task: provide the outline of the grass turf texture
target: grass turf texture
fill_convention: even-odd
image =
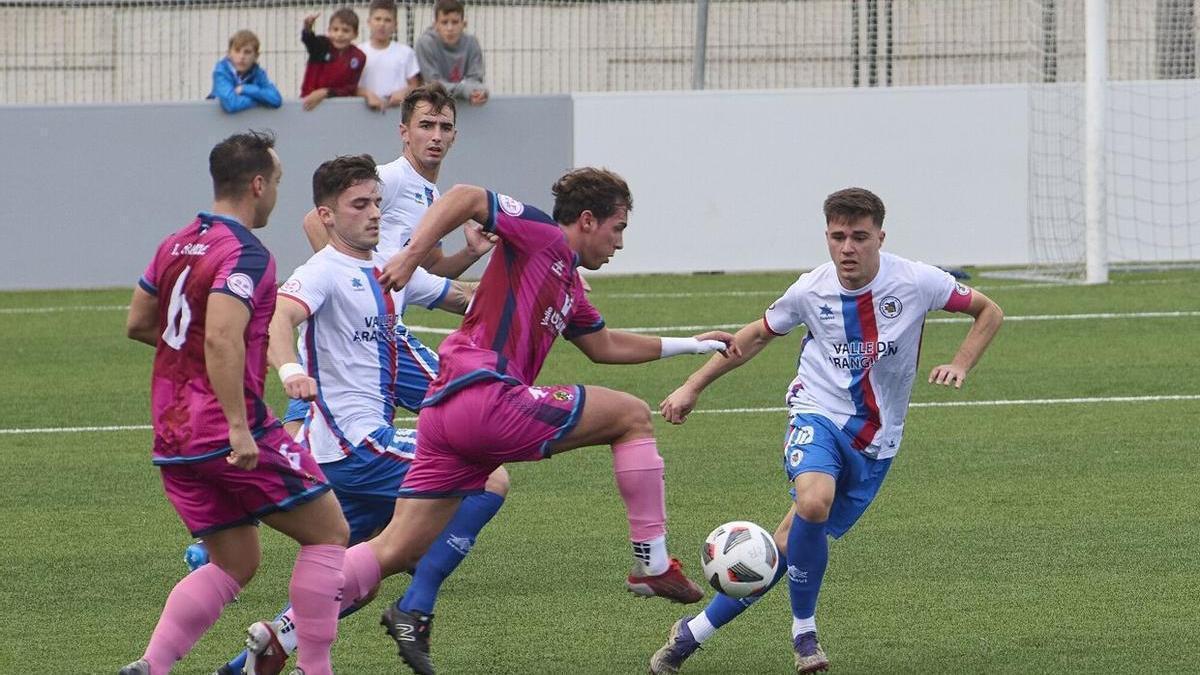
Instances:
[[[834,544],[819,607],[820,636],[838,673],[1101,672],[1135,667],[1146,672],[1191,672],[1200,653],[1190,622],[1200,590],[1200,528],[1195,517],[1200,471],[1195,432],[1200,400],[913,409],[903,447],[879,498],[855,529]],[[170,586],[183,574],[182,551],[190,540],[162,494],[157,472],[148,462],[150,431],[0,434],[6,472],[0,503],[0,673],[109,673],[141,654]],[[445,673],[639,673],[675,618],[702,609],[634,598],[621,589],[630,559],[622,506],[616,493],[607,450],[594,447],[535,464],[514,465],[511,497],[441,596],[433,638],[435,664]],[[968,326],[932,322],[926,330],[915,402],[1200,393],[1200,317],[1009,322],[961,392],[932,387],[922,380],[934,364],[948,361]],[[110,308],[14,314],[7,309],[124,305],[129,291],[0,293],[0,429],[148,424],[147,395],[151,350],[123,338],[124,312]],[[789,506],[779,457],[787,417],[780,411],[693,415],[682,428],[656,422],[667,469],[671,548],[697,577],[699,545],[712,526],[745,518],[772,529]],[[691,277],[594,278],[594,300],[613,328],[739,324],[755,320],[795,275],[758,274]],[[1200,310],[1200,273],[1116,275],[1110,286],[1038,288],[1003,281],[976,280],[1010,315]],[[685,667],[688,673],[790,672],[787,590],[781,587],[711,640]],[[264,528],[264,562],[258,576],[175,672],[209,673],[236,649],[249,622],[274,614],[285,595],[295,544]],[[682,357],[636,367],[594,366],[568,345],[559,345],[539,382],[582,382],[629,390],[654,406],[700,363],[700,357]],[[711,386],[698,408],[780,408],[799,345],[799,332],[775,341],[756,360]],[[402,669],[377,621],[383,604],[403,592],[407,577],[389,579],[375,605],[343,622],[333,657],[340,673],[396,672]],[[454,318],[413,309],[409,324],[449,328]],[[272,374],[268,398],[281,411],[281,394]],[[656,291],[690,295],[665,298],[638,297]]]

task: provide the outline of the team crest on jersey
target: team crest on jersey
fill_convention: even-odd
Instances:
[[[799,466],[804,456],[804,452],[798,448],[792,448],[788,457],[788,461],[791,466],[795,467]]]
[[[835,315],[832,308],[827,304],[823,304],[819,309],[820,313],[819,318],[822,320],[831,320],[835,318]]]
[[[357,57],[353,57],[350,61],[350,67],[352,70],[357,69],[361,66],[360,61]]]
[[[415,204],[425,205],[425,201],[421,192],[415,190],[412,194]]]
[[[552,395],[553,398],[558,401],[570,401],[574,399],[574,396],[571,392],[563,390],[556,390]]]
[[[902,311],[902,304],[900,300],[894,296],[889,295],[881,299],[879,305],[880,313],[886,318],[892,319],[900,315]]]
[[[280,288],[280,292],[291,293],[298,292],[301,288],[301,283],[298,279],[292,278],[285,282]]]
[[[498,204],[503,211],[509,215],[515,217],[521,215],[524,209],[524,204],[506,195],[498,194],[497,197]]]
[[[248,299],[252,296],[254,288],[254,283],[248,275],[239,272],[230,275],[226,280],[226,288],[236,295],[243,298]]]
[[[970,294],[970,288],[961,283],[955,283],[955,292],[959,295],[965,296]]]

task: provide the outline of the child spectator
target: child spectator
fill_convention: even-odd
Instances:
[[[239,30],[229,39],[227,56],[217,62],[212,73],[212,90],[207,98],[217,98],[224,112],[235,113],[259,105],[275,108],[281,107],[282,99],[278,90],[268,77],[265,70],[257,64],[260,46],[259,38],[251,30]]]
[[[437,0],[435,4],[435,22],[415,43],[422,77],[426,81],[441,81],[451,94],[474,105],[482,105],[488,101],[488,91],[484,84],[484,65],[482,51],[478,40],[472,35],[463,32],[466,26],[463,4],[458,0]]]
[[[362,51],[352,44],[358,34],[358,16],[352,9],[344,7],[331,14],[326,35],[315,35],[312,29],[319,13],[305,17],[301,38],[308,52],[308,58],[301,90],[304,110],[312,110],[328,97],[345,96],[355,96],[366,58]]]
[[[394,41],[397,19],[397,10],[394,0],[371,0],[368,17],[369,39],[358,45],[367,58],[358,90],[358,94],[363,97],[370,108],[382,112],[387,108],[400,106],[409,89],[420,84],[420,70],[414,50],[407,45]]]

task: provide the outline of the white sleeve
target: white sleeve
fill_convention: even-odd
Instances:
[[[404,296],[401,300],[401,313],[403,313],[403,308],[409,305],[419,305],[428,309],[434,309],[442,300],[450,288],[451,283],[449,279],[431,274],[418,266],[414,272],[409,282],[403,290]]]
[[[286,297],[301,303],[307,310],[309,315],[315,314],[323,304],[328,294],[328,274],[324,274],[312,260],[298,267],[278,291],[279,296]]]
[[[925,312],[943,309],[954,293],[958,292],[959,285],[952,275],[936,267],[920,262],[913,262],[915,277],[922,297],[927,302]]]
[[[420,74],[420,68],[416,53],[412,48],[405,45],[401,45],[401,71],[406,80]]]
[[[763,318],[766,328],[776,335],[785,335],[801,324],[806,322],[801,299],[807,286],[806,273],[789,287],[785,293],[768,307]]]

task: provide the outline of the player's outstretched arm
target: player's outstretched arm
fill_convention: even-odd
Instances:
[[[438,241],[465,222],[472,220],[485,223],[489,215],[489,206],[487,192],[484,188],[467,185],[456,185],[433,203],[423,216],[414,230],[413,237],[407,246],[391,258],[384,266],[380,279],[381,285],[388,290],[400,289],[407,284],[415,268],[427,257]]]
[[[682,354],[700,354],[718,351],[723,353],[736,348],[731,345],[734,335],[721,331],[712,331],[689,338],[663,338],[602,328],[596,331],[573,338],[572,342],[593,362],[608,364],[636,364]]]
[[[250,311],[238,298],[215,291],[208,296],[205,324],[205,342],[204,346],[206,370],[215,395],[222,409],[228,425],[231,452],[226,461],[245,470],[252,470],[257,465],[258,450],[248,426],[244,393],[245,349],[244,334],[250,318]]]
[[[484,232],[481,226],[475,223],[467,223],[464,228],[464,233],[466,240],[466,246],[454,254],[447,256],[443,255],[440,248],[434,247],[420,265],[433,274],[453,279],[457,278],[493,248],[499,238],[494,234]]]
[[[962,342],[951,363],[936,366],[932,369],[928,379],[929,383],[961,388],[968,373],[979,360],[999,329],[1003,321],[1003,312],[997,304],[981,292],[973,289],[970,304],[962,311],[974,317],[974,321],[970,330]]]
[[[158,322],[157,299],[138,285],[134,290],[130,303],[126,326],[127,336],[132,339],[156,347],[159,333]]]
[[[309,312],[303,305],[285,296],[278,296],[275,310],[269,325],[268,362],[277,371],[286,393],[289,398],[311,401],[316,397],[317,390],[315,381],[298,362],[298,357],[295,347],[295,328],[308,318]]]
[[[717,378],[747,362],[763,349],[776,335],[767,329],[761,319],[744,327],[735,334],[726,359],[715,356],[707,361],[680,386],[660,403],[660,412],[665,419],[674,424],[682,424],[695,406],[701,392]]]
[[[303,229],[307,239],[314,252],[321,251],[329,242],[329,235],[328,230],[322,221],[315,207],[309,211],[305,216],[303,220]]]
[[[461,315],[465,314],[473,298],[478,286],[477,282],[452,281],[449,290],[436,308],[452,313]]]

